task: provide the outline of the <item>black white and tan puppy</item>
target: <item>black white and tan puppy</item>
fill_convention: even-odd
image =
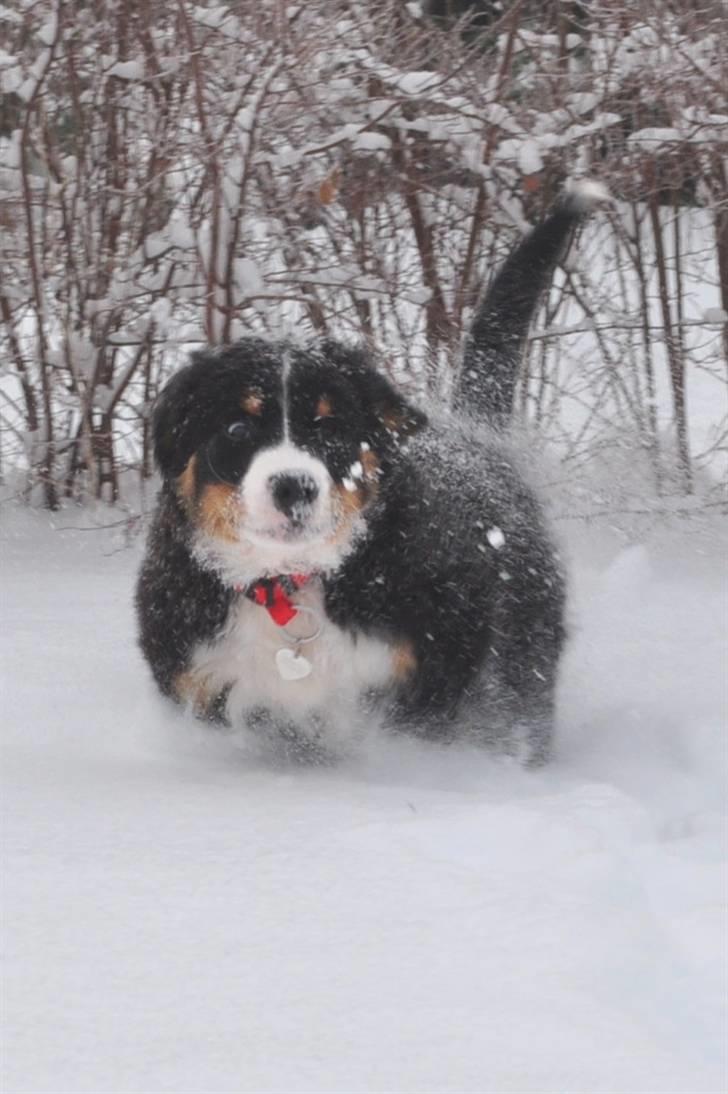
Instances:
[[[431,422],[384,378],[368,351],[327,340],[301,344],[248,337],[233,345],[202,351],[172,377],[157,401],[153,422],[155,453],[163,483],[136,594],[142,649],[161,691],[206,719],[246,724],[262,735],[302,749],[330,750],[357,725],[361,711],[376,709],[385,723],[442,741],[460,736],[495,744],[537,763],[547,758],[552,742],[556,672],[563,641],[564,580],[538,502],[520,475],[507,448],[483,422],[502,424],[509,414],[520,354],[534,308],[572,231],[602,191],[586,184],[571,192],[512,253],[485,294],[466,347],[452,414]]]

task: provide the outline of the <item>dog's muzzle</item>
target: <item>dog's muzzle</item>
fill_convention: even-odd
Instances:
[[[292,539],[325,537],[332,531],[331,479],[325,466],[321,461],[304,451],[286,443],[259,453],[251,465],[242,485],[242,494],[246,515],[246,535],[259,539],[286,541]]]

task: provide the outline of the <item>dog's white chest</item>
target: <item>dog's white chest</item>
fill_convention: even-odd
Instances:
[[[353,637],[326,618],[321,589],[309,586],[296,593],[296,605],[301,608],[296,617],[284,628],[277,625],[264,608],[243,597],[233,607],[224,630],[215,642],[197,647],[192,662],[193,671],[205,679],[209,691],[230,687],[228,711],[233,719],[252,709],[262,707],[296,720],[313,713],[339,717],[353,711],[362,693],[369,689],[384,686],[394,674],[393,649],[386,643],[363,636]]]

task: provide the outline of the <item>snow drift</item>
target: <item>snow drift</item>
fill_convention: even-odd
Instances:
[[[573,533],[572,641],[562,672],[558,757],[548,770],[532,774],[472,751],[374,737],[337,769],[274,768],[251,756],[237,739],[188,723],[156,697],[134,644],[130,593],[138,550],[119,550],[112,533],[53,529],[27,513],[6,520],[3,547],[5,937],[3,1084],[8,1092],[286,1091],[619,1092],[717,1092],[724,1087],[725,893],[723,632],[726,607],[719,524],[692,524],[632,547],[604,527]],[[57,523],[87,525],[88,519],[65,512]]]

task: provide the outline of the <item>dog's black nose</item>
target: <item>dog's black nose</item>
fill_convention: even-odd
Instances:
[[[288,517],[292,517],[295,511],[311,505],[315,500],[319,491],[317,484],[312,476],[305,472],[283,472],[272,476],[269,483],[270,490],[275,506]]]

